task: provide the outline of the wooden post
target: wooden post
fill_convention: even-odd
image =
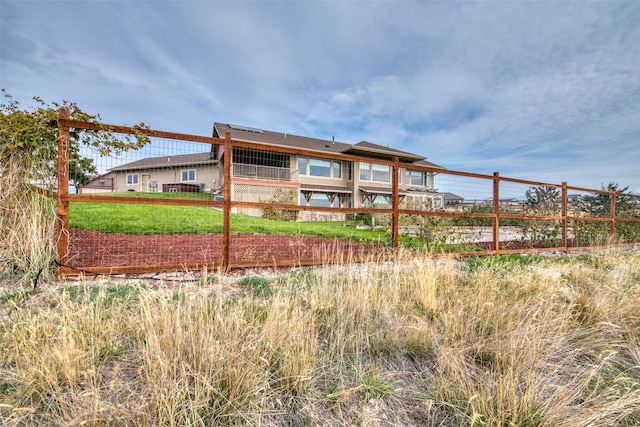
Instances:
[[[568,213],[568,199],[567,182],[563,182],[562,185],[561,215],[562,217],[562,240],[563,250],[568,253],[568,219],[567,221]]]
[[[232,156],[231,135],[230,131],[225,133],[224,152],[224,173],[223,194],[224,198],[223,203],[223,231],[222,254],[222,269],[225,270],[229,268],[230,256],[230,224],[231,202],[231,168]]]
[[[398,180],[399,168],[399,158],[394,156],[393,161],[394,163],[392,172],[392,207],[393,211],[392,216],[392,231],[391,229],[392,244],[393,250],[398,248],[399,220],[399,184]]]
[[[57,260],[60,265],[65,265],[68,263],[69,249],[69,232],[68,228],[69,200],[69,146],[70,134],[68,126],[59,126],[58,133],[58,160],[57,183],[57,220],[56,224],[57,250]],[[59,119],[69,119],[69,110],[65,108],[61,108],[59,112]],[[58,272],[58,278],[62,280],[65,278]]]
[[[617,190],[614,189],[611,194],[610,209],[611,220],[610,227],[610,232],[609,245],[615,245],[616,241],[616,227],[617,205]]]
[[[499,221],[500,213],[500,198],[499,185],[500,181],[498,172],[494,172],[493,177],[493,212],[494,216],[493,227],[493,241],[495,254],[498,255],[499,253],[499,227],[500,219]]]

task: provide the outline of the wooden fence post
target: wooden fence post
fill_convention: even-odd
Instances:
[[[391,231],[392,235],[392,245],[393,249],[398,249],[399,221],[399,184],[398,180],[399,168],[399,160],[398,156],[393,158],[394,166],[393,164],[392,185],[392,207],[393,211],[392,216],[392,229]]]
[[[70,135],[69,126],[58,126],[58,159],[57,182],[57,208],[56,229],[57,261],[62,267],[68,263],[69,249],[69,233],[68,226],[69,204],[69,143]],[[59,111],[59,119],[69,119],[69,110],[62,107]],[[58,278],[62,280],[64,278],[60,273],[59,267]]]
[[[224,198],[223,203],[223,231],[222,254],[222,269],[226,271],[229,267],[230,257],[230,224],[231,202],[231,170],[232,156],[231,135],[230,131],[225,133],[224,152],[224,157],[223,194]]]
[[[610,210],[611,221],[610,226],[610,230],[609,245],[615,245],[616,239],[616,227],[617,205],[617,190],[614,189],[611,193]]]
[[[562,243],[564,252],[568,252],[568,201],[568,197],[567,182],[562,182],[562,198],[561,202],[562,230]]]
[[[494,213],[493,230],[493,241],[495,254],[498,255],[499,253],[499,246],[500,242],[499,237],[500,211],[500,195],[499,188],[500,180],[498,172],[494,172],[493,177],[493,209]]]

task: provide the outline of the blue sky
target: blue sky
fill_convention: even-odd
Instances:
[[[71,100],[90,113],[98,113],[106,123],[131,125],[142,121],[155,129],[210,136],[214,120],[349,143],[365,140],[424,155],[433,162],[450,169],[490,174],[495,171],[509,177],[592,188],[614,181],[640,194],[640,1],[505,2],[501,1],[450,2],[400,1],[238,1],[58,1],[0,0],[0,85],[26,108],[35,94],[49,101]]]

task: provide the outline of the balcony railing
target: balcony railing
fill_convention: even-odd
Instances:
[[[233,176],[263,179],[290,181],[291,179],[291,173],[288,168],[284,168],[254,165],[234,163],[233,166]]]

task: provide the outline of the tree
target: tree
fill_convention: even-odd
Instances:
[[[97,174],[98,171],[94,164],[92,159],[88,158],[80,158],[69,163],[69,179],[71,184],[76,187],[81,186],[87,185],[90,181],[89,174]]]
[[[617,216],[622,216],[627,212],[633,210],[632,200],[630,196],[623,194],[628,191],[629,187],[620,188],[619,184],[611,181],[607,186],[601,185],[602,193],[597,193],[593,195],[583,197],[581,207],[584,212],[594,217],[607,217],[611,216],[611,210],[612,192],[616,191],[616,212]]]
[[[553,215],[558,209],[560,198],[560,191],[558,188],[551,186],[536,186],[528,189],[525,193],[526,200],[525,201],[525,208],[531,213],[535,215]]]
[[[560,202],[560,191],[557,187],[551,186],[536,186],[528,189],[525,193],[525,200],[524,205],[528,213],[532,215],[547,216],[553,216],[558,214]],[[523,230],[524,237],[529,236],[530,240],[523,243],[535,246],[541,246],[548,247],[556,245],[559,241],[560,225],[557,221],[539,221],[534,219],[524,221]]]
[[[100,130],[90,131],[79,129],[70,129],[69,148],[69,163],[70,181],[74,184],[87,183],[89,174],[98,172],[92,160],[81,155],[81,147],[91,147],[100,155],[116,154],[123,151],[140,148],[150,141],[145,132],[146,127],[143,123],[136,126],[134,135],[122,138],[116,137],[101,123],[99,115],[91,115],[83,111],[74,103],[66,102],[49,104],[34,96],[37,106],[28,110],[24,109],[2,89],[5,100],[0,105],[0,276],[8,273],[38,276],[55,258],[55,203],[44,195],[55,189],[57,184],[58,127],[57,121],[60,108],[68,109],[70,119],[98,124]]]
[[[3,90],[2,91],[7,102],[0,104],[0,163],[4,166],[0,177],[4,178],[7,173],[17,174],[18,182],[25,184],[36,184],[52,190],[57,178],[57,166],[58,128],[56,124],[60,108],[66,108],[69,112],[69,119],[101,125],[101,129],[97,131],[70,128],[69,153],[70,177],[73,183],[82,183],[87,181],[87,174],[97,173],[91,159],[81,156],[80,151],[81,146],[92,147],[98,154],[103,156],[140,148],[150,141],[144,133],[146,126],[142,123],[133,127],[135,133],[120,139],[108,131],[107,127],[101,124],[99,115],[91,115],[81,110],[76,104],[66,101],[48,104],[38,97],[33,97],[39,107],[29,110],[22,110],[18,102]]]

